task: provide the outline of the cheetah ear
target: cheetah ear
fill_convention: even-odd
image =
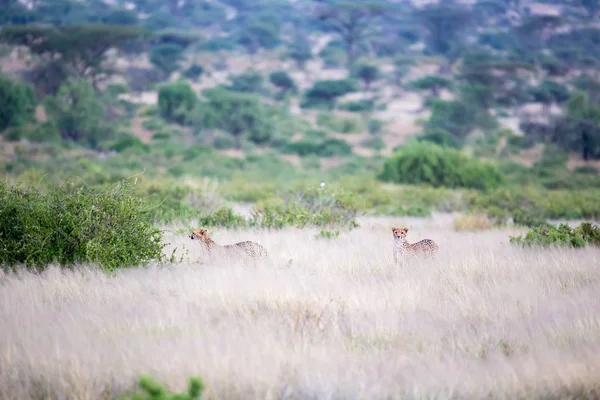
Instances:
[[[407,229],[406,227],[401,230],[406,233],[407,231],[408,233],[408,227]]]
[[[392,232],[394,232],[398,229],[395,227],[390,228],[392,229]]]

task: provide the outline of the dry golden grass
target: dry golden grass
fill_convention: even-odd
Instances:
[[[265,245],[274,260],[274,265],[245,265],[221,262],[201,264],[192,262],[203,254],[183,233],[175,237],[173,245],[188,245],[190,261],[176,265],[126,270],[111,277],[88,268],[73,272],[53,269],[41,274],[0,275],[0,399],[87,399],[110,398],[132,387],[140,374],[150,374],[175,389],[184,389],[188,375],[201,375],[207,384],[206,399],[285,399],[481,398],[489,394],[503,398],[580,395],[598,394],[600,362],[600,252],[594,249],[541,251],[516,249],[508,245],[509,230],[495,230],[483,233],[454,232],[451,218],[429,219],[372,219],[363,221],[362,227],[333,241],[314,239],[315,230],[287,230],[280,232],[232,232],[213,230],[214,239],[222,244],[251,239]],[[437,260],[403,266],[393,265],[391,225],[409,225],[411,242],[430,237],[441,246]],[[295,260],[290,268],[283,267],[289,257]]]
[[[454,220],[454,229],[457,231],[475,231],[488,230],[493,228],[493,224],[485,214],[465,214],[457,216]]]

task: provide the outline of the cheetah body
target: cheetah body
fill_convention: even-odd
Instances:
[[[195,240],[199,240],[211,254],[240,257],[246,257],[254,259],[268,258],[268,254],[265,248],[261,245],[255,242],[249,241],[245,241],[223,246],[218,244],[211,239],[208,233],[205,229],[199,229],[193,231],[190,235],[190,239]]]
[[[439,250],[439,246],[431,239],[424,239],[418,242],[412,244],[407,241],[406,236],[409,228],[393,228],[392,230],[394,238],[394,261],[397,262],[408,256],[418,256],[416,255],[433,256]]]

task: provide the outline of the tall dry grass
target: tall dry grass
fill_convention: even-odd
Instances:
[[[207,384],[206,399],[300,399],[465,398],[534,396],[598,395],[600,384],[600,252],[596,250],[520,250],[508,246],[508,231],[495,230],[483,233],[454,232],[451,219],[444,223],[403,220],[370,219],[361,228],[332,241],[314,239],[315,231],[251,232],[214,231],[213,238],[222,244],[251,238],[267,246],[275,263],[252,266],[219,262],[199,264],[190,261],[172,266],[125,270],[111,277],[88,268],[75,272],[52,269],[39,276],[28,273],[0,276],[0,399],[88,399],[111,398],[133,387],[140,374],[149,374],[177,389],[184,389],[188,375],[200,375]],[[409,241],[431,238],[440,244],[441,252],[437,260],[400,266],[392,264],[391,225],[409,225]],[[187,244],[191,261],[203,255],[184,234],[174,238],[173,245]],[[290,268],[284,267],[288,257],[295,260]]]

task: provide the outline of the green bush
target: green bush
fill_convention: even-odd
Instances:
[[[177,393],[171,394],[159,383],[148,377],[144,376],[140,378],[139,385],[141,391],[128,395],[118,397],[118,400],[200,400],[205,387],[203,381],[199,378],[190,377],[187,392],[178,394]]]
[[[359,100],[355,101],[351,101],[343,103],[338,106],[339,109],[346,110],[352,112],[362,112],[373,111],[375,107],[375,104],[373,100]]]
[[[348,133],[360,133],[363,128],[361,121],[355,118],[346,118],[338,117],[331,113],[327,112],[322,112],[317,117],[317,123],[321,126],[323,126],[335,132]]]
[[[45,107],[49,119],[56,127],[62,139],[85,144],[93,148],[97,147],[102,140],[110,137],[112,132],[109,126],[105,123],[106,107],[98,98],[91,83],[85,80],[70,80],[61,85],[56,96],[46,98]]]
[[[217,226],[215,227],[236,228],[244,227],[248,226],[248,221],[242,216],[235,214],[233,210],[230,207],[224,206],[212,213],[200,216],[198,222],[199,226],[210,227]]]
[[[165,84],[160,87],[158,94],[158,104],[161,116],[166,120],[181,124],[185,122],[187,113],[193,109],[197,103],[197,99],[196,95],[189,84],[184,81],[177,81],[177,82]]]
[[[63,266],[71,266],[80,262],[96,263],[102,268],[109,271],[138,265],[153,260],[163,260],[163,245],[160,231],[152,226],[138,197],[134,196],[130,186],[126,181],[115,186],[99,191],[67,184],[55,187],[47,193],[15,186],[9,187],[0,183],[0,263],[7,267],[23,264],[27,267],[42,270],[53,262]]]
[[[536,219],[567,219],[596,218],[600,217],[600,204],[597,200],[600,196],[600,190],[591,189],[574,191],[562,190],[542,190],[532,187],[524,187],[516,189],[498,189],[488,193],[473,194],[467,200],[467,206],[470,210],[486,212],[491,217],[505,220],[519,213],[525,213]]]
[[[110,150],[118,152],[122,152],[126,150],[131,151],[145,152],[149,152],[150,150],[149,146],[143,143],[137,136],[128,133],[126,134],[121,134],[119,138],[110,146]]]
[[[344,192],[334,193],[322,188],[315,188],[302,191],[290,192],[282,197],[261,202],[253,209],[250,221],[250,225],[266,228],[275,228],[280,229],[291,226],[297,227],[316,226],[326,228],[343,228],[352,229],[358,226],[356,221],[359,211],[351,195]]]
[[[293,79],[287,72],[283,71],[275,71],[270,74],[269,79],[271,83],[279,89],[283,93],[290,91],[293,93],[296,92],[297,88],[295,83]]]
[[[142,127],[147,130],[156,131],[162,130],[163,129],[167,126],[165,122],[162,120],[154,118],[150,118],[152,119],[144,120],[142,123]]]
[[[357,90],[357,86],[355,81],[350,79],[344,79],[340,80],[328,80],[316,81],[313,86],[305,92],[303,102],[300,107],[307,108],[318,108],[322,107],[329,108],[333,108],[336,98],[340,97]]]
[[[367,128],[368,132],[372,135],[376,135],[382,132],[383,128],[383,123],[381,120],[377,119],[369,119],[367,123]]]
[[[11,126],[19,126],[33,117],[36,101],[34,91],[31,85],[16,82],[9,79],[0,74],[0,132]]]
[[[314,154],[321,157],[342,156],[349,156],[352,152],[352,148],[346,141],[333,138],[328,138],[330,139],[311,141],[313,140],[302,140],[289,143],[284,147],[283,152],[288,153],[294,153],[303,156]]]
[[[213,139],[212,146],[216,149],[224,150],[233,148],[235,146],[235,142],[233,138],[229,136],[220,135],[218,136],[217,136]]]
[[[565,246],[579,248],[590,245],[595,246],[600,246],[600,227],[593,225],[589,222],[582,222],[579,226],[572,228],[567,224],[561,224],[557,227],[551,226],[535,227],[524,236],[510,236],[510,243],[526,247],[533,246]]]
[[[192,64],[189,68],[187,68],[183,74],[183,76],[189,79],[193,80],[197,80],[202,76],[204,72],[204,68],[200,65],[196,64]]]
[[[431,142],[443,147],[448,147],[458,149],[462,146],[461,145],[460,140],[447,131],[439,129],[434,129],[432,130],[428,130],[421,135],[418,136],[416,140],[420,142]]]
[[[383,170],[378,178],[384,181],[399,183],[418,184],[427,184],[437,187],[485,189],[495,188],[503,183],[504,179],[498,168],[491,164],[485,163],[464,154],[457,150],[449,148],[443,148],[434,144],[421,142],[423,143],[412,143],[403,147],[394,155],[385,161]]]

